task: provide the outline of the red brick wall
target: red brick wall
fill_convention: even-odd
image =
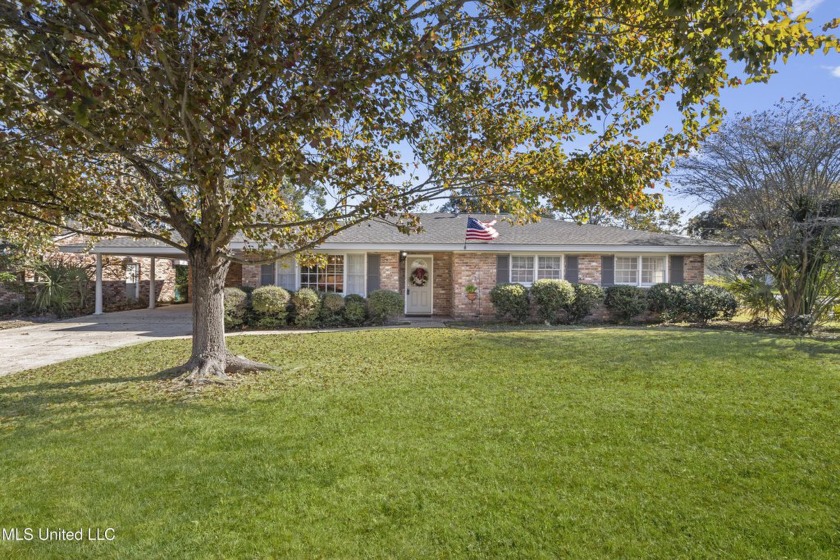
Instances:
[[[19,303],[23,300],[23,294],[13,291],[9,290],[0,284],[0,307],[9,306]]]
[[[261,265],[242,265],[241,272],[241,285],[255,288],[260,286],[261,278]]]
[[[241,287],[243,284],[243,265],[239,263],[231,263],[225,280],[225,287]]]
[[[402,268],[398,253],[384,253],[380,254],[380,289],[390,290],[400,292],[401,283],[400,278],[403,273],[400,269]]]
[[[452,271],[453,253],[433,253],[434,278],[433,297],[433,307],[434,315],[443,316],[450,316],[452,311],[452,288],[453,284],[452,275]]]
[[[686,255],[684,258],[684,282],[688,284],[700,284],[704,283],[704,255]]]
[[[579,283],[583,283],[600,285],[601,281],[601,255],[578,255],[579,279],[578,278]]]
[[[458,318],[488,318],[494,316],[494,310],[489,297],[489,292],[496,284],[496,255],[488,253],[454,253],[452,257],[452,296],[451,316]],[[474,301],[469,301],[466,296],[465,287],[470,284],[478,286],[478,298]]]

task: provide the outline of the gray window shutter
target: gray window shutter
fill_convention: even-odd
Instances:
[[[496,280],[497,285],[508,283],[510,280],[510,258],[508,254],[497,255]]]
[[[601,258],[601,286],[610,286],[614,285],[614,255],[603,255]]]
[[[672,255],[670,258],[670,275],[669,279],[672,284],[684,284],[684,256]]]
[[[367,256],[367,290],[368,294],[376,290],[380,289],[380,254],[369,254]]]
[[[261,265],[261,271],[260,286],[269,286],[275,284],[275,263]]]
[[[574,284],[579,282],[579,262],[577,256],[565,256],[565,280],[569,282]]]

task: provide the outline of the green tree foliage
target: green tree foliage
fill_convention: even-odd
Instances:
[[[591,207],[579,212],[575,212],[568,214],[561,213],[561,217],[579,222],[659,233],[681,234],[684,228],[682,223],[685,211],[662,205],[662,197],[658,194],[653,194],[649,196],[656,204],[651,207],[635,207],[614,211],[607,211],[600,207]]]
[[[726,123],[719,133],[707,139],[697,154],[681,163],[678,175],[682,191],[710,204],[712,209],[695,222],[694,228],[703,235],[740,243],[752,253],[750,259],[742,259],[742,273],[770,275],[781,294],[783,319],[797,330],[808,330],[828,312],[840,295],[833,280],[840,272],[840,105],[816,105],[804,98],[780,102],[770,110],[734,118]]]
[[[666,173],[673,155],[690,150],[720,122],[720,89],[740,83],[731,66],[751,80],[766,80],[776,60],[838,46],[835,37],[811,31],[807,14],[792,16],[789,2],[720,0],[652,2],[648,0],[559,2],[494,2],[367,0],[356,2],[240,0],[58,2],[21,0],[0,3],[0,218],[8,235],[30,228],[33,221],[64,226],[95,236],[122,235],[156,238],[185,251],[193,271],[194,330],[192,355],[184,370],[191,380],[225,376],[225,371],[255,366],[227,353],[222,328],[224,275],[234,255],[228,249],[232,236],[243,232],[255,247],[305,251],[345,228],[375,217],[398,215],[403,232],[418,227],[409,210],[421,203],[442,198],[454,189],[469,188],[475,196],[502,200],[523,219],[543,201],[554,209],[579,210],[596,204],[609,211],[652,205],[645,189]],[[683,125],[648,142],[634,133],[650,121],[666,99],[677,102]],[[300,211],[302,199],[320,210],[311,217]],[[564,147],[577,140],[586,147],[571,153]]]

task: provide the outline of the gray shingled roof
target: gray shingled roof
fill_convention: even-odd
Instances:
[[[729,247],[728,244],[667,234],[662,234],[589,224],[580,224],[552,219],[543,219],[539,222],[525,225],[512,225],[502,219],[490,215],[469,215],[485,222],[498,220],[494,227],[499,233],[498,239],[488,244],[540,246],[620,245],[654,247],[661,246],[709,247],[714,246]],[[463,245],[468,214],[432,213],[419,215],[424,231],[417,234],[406,235],[399,232],[393,224],[380,220],[372,221],[341,232],[329,240],[329,245],[356,244],[448,245]]]
[[[467,250],[488,251],[546,250],[551,251],[625,251],[644,250],[652,252],[658,248],[698,253],[728,252],[736,249],[735,245],[668,234],[661,234],[604,226],[575,223],[545,218],[539,222],[525,225],[512,225],[501,217],[472,214],[480,220],[487,222],[497,219],[496,227],[500,238],[491,242],[467,242]],[[326,250],[463,250],[468,214],[427,213],[418,215],[423,227],[423,232],[407,235],[399,232],[393,221],[375,220],[352,227],[335,235],[321,246]],[[174,248],[158,240],[120,237],[95,242],[94,252],[121,254],[160,254],[161,256],[177,252]],[[239,233],[231,245],[239,249],[244,243],[244,237]]]
[[[159,240],[150,238],[119,237],[108,239],[101,239],[94,244],[98,248],[136,248],[140,247],[149,248],[172,248],[172,246]]]

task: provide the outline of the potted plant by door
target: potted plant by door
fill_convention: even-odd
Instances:
[[[474,284],[470,284],[465,287],[465,292],[466,298],[470,301],[474,301],[477,297],[477,293],[478,289]]]

